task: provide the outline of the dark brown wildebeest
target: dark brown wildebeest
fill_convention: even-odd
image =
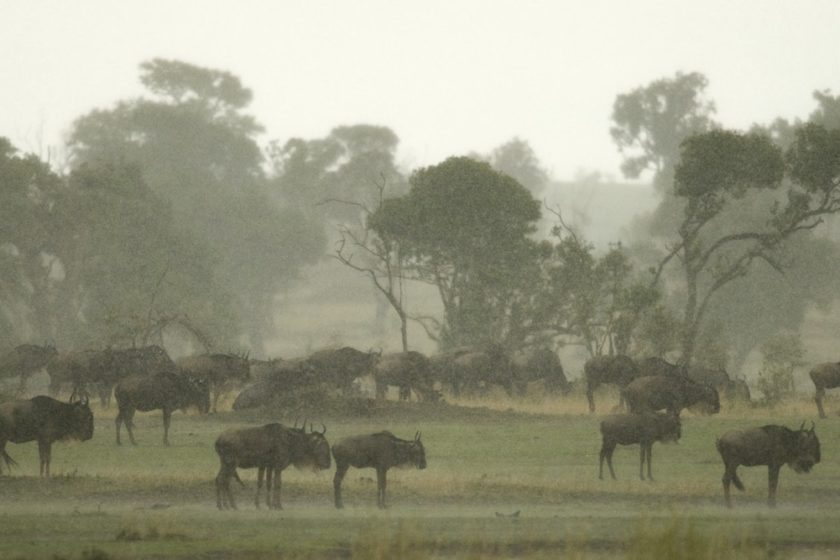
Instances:
[[[463,392],[474,394],[481,390],[486,390],[494,385],[502,387],[508,395],[524,394],[527,388],[527,384],[524,379],[520,378],[518,369],[514,366],[507,351],[500,344],[488,344],[479,348],[459,347],[444,354],[434,360],[432,368],[439,380],[450,385],[454,396],[458,397]]]
[[[139,375],[152,376],[169,371],[176,371],[176,365],[163,348],[157,345],[150,345],[145,347],[121,349],[106,349],[103,353],[103,358],[94,362],[93,366],[102,369],[93,373],[92,377],[97,379],[104,405],[108,404],[114,387],[120,380],[132,375]]]
[[[289,397],[298,393],[303,389],[313,384],[312,369],[304,359],[283,361],[273,361],[270,367],[261,367],[256,381],[242,389],[234,401],[232,406],[233,410],[243,410],[267,405],[272,403],[278,396],[283,395]]]
[[[255,504],[258,509],[264,474],[266,481],[266,505],[271,509],[281,509],[281,472],[291,464],[297,468],[328,469],[331,465],[329,445],[325,437],[326,427],[320,432],[311,429],[307,434],[304,421],[304,429],[290,428],[278,423],[269,424],[259,427],[226,430],[215,441],[215,448],[220,460],[220,469],[215,481],[218,509],[237,508],[230,487],[230,481],[233,477],[241,483],[236,468],[258,468],[258,481]]]
[[[540,347],[523,350],[514,354],[511,360],[513,365],[519,371],[519,378],[526,382],[542,380],[546,391],[553,394],[561,390],[563,394],[568,394],[571,390],[571,386],[566,377],[561,363],[556,353],[548,348]]]
[[[47,365],[58,353],[55,347],[47,344],[40,346],[32,344],[21,344],[0,356],[0,378],[19,377],[20,381],[18,392],[25,392],[27,378],[31,375]]]
[[[677,441],[681,436],[681,425],[679,417],[671,414],[638,414],[631,413],[607,416],[600,424],[600,429],[602,436],[602,445],[599,458],[599,479],[603,479],[603,464],[606,459],[612,478],[616,479],[612,464],[612,456],[617,444],[625,445],[640,444],[640,479],[645,481],[644,472],[644,466],[647,461],[647,476],[649,480],[653,480],[651,470],[652,447],[654,442],[658,441],[663,442]]]
[[[351,347],[343,347],[336,349],[323,349],[315,352],[306,358],[314,373],[314,377],[317,382],[326,384],[329,388],[339,390],[344,396],[352,393],[353,380],[371,373],[375,365],[383,352],[371,350],[364,352]]]
[[[816,366],[808,373],[815,386],[816,391],[815,396],[815,400],[820,418],[826,417],[823,407],[823,400],[826,389],[831,389],[840,387],[840,362],[835,363],[823,363]]]
[[[212,411],[216,413],[219,397],[228,390],[232,384],[241,384],[247,382],[250,377],[250,364],[247,356],[241,356],[223,353],[217,353],[184,357],[177,360],[176,365],[184,374],[205,379],[212,393]]]
[[[162,409],[164,430],[163,444],[169,446],[168,435],[172,412],[178,409],[182,410],[195,405],[203,415],[208,412],[210,404],[209,388],[206,379],[189,375],[179,375],[172,372],[163,372],[152,376],[140,375],[129,376],[118,382],[114,391],[117,402],[118,412],[115,422],[116,430],[116,444],[121,445],[120,432],[121,424],[125,424],[132,444],[136,445],[133,433],[133,416],[138,409],[143,412]]]
[[[689,378],[699,383],[709,385],[715,388],[719,393],[719,395],[730,401],[750,401],[750,393],[748,385],[741,379],[732,379],[724,369],[720,368],[712,368],[696,365],[689,368],[688,373]]]
[[[739,490],[744,492],[744,487],[736,472],[737,466],[768,466],[768,505],[773,508],[776,503],[776,494],[781,466],[786,463],[797,473],[809,472],[815,464],[820,462],[820,446],[813,423],[811,429],[805,429],[804,421],[799,430],[795,431],[783,426],[767,425],[761,427],[731,431],[717,439],[716,447],[724,462],[725,471],[722,479],[725,499],[727,507],[732,507],[730,492],[730,482]]]
[[[681,365],[672,363],[658,356],[653,356],[642,359],[638,363],[639,377],[644,376],[669,375],[670,376],[687,376],[686,369]]]
[[[49,391],[51,395],[56,396],[64,385],[70,385],[72,389],[72,398],[79,394],[87,396],[87,387],[97,381],[94,377],[93,372],[102,368],[98,363],[104,359],[101,351],[89,350],[73,351],[57,354],[47,365],[47,372],[50,378]]]
[[[341,492],[342,481],[349,467],[376,469],[378,490],[377,497],[377,505],[381,508],[386,508],[386,473],[391,467],[413,466],[419,469],[426,469],[425,449],[421,441],[421,434],[417,432],[413,441],[399,439],[387,430],[378,433],[348,437],[341,440],[332,446],[332,453],[336,463],[336,471],[333,482],[334,486],[335,506],[340,509],[343,507]]]
[[[31,399],[7,402],[0,405],[0,418],[4,427],[0,440],[0,454],[5,458],[5,446],[7,442],[22,443],[36,440],[38,444],[40,463],[40,476],[50,477],[51,446],[53,442],[60,440],[74,439],[86,441],[92,438],[94,429],[94,419],[86,398],[68,404],[46,396],[36,396]]]
[[[721,410],[718,392],[712,387],[708,385],[697,383],[687,378],[670,376],[644,376],[630,382],[622,391],[622,395],[631,412],[639,413],[646,412],[654,412],[663,409],[674,415],[678,415],[682,409],[698,403],[704,404],[706,409],[709,413],[717,413]]]
[[[600,384],[614,384],[621,390],[640,375],[638,367],[630,357],[622,355],[614,356],[598,356],[588,359],[584,366],[584,375],[586,383],[586,392],[590,413],[595,413],[594,392]],[[620,400],[623,404],[623,395]]]
[[[433,388],[429,359],[421,353],[414,351],[383,354],[374,366],[373,373],[376,385],[376,399],[384,399],[387,392],[387,388],[392,385],[399,387],[399,399],[404,400],[410,400],[412,388],[422,400],[433,401],[439,400],[439,395]]]

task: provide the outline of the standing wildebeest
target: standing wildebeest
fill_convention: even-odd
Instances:
[[[799,430],[795,431],[783,426],[771,425],[727,432],[716,441],[716,447],[724,462],[725,470],[722,480],[727,508],[732,506],[730,495],[730,482],[739,490],[744,492],[744,487],[737,475],[736,469],[739,465],[750,466],[768,465],[768,505],[773,508],[776,503],[776,495],[780,467],[786,463],[797,473],[808,472],[815,464],[820,462],[820,446],[813,423],[811,429],[806,430],[804,421]]]
[[[531,348],[515,353],[512,358],[512,363],[519,373],[519,378],[526,382],[542,380],[546,391],[552,393],[560,391],[567,395],[571,390],[571,385],[567,379],[557,354],[548,348],[541,347],[537,348]]]
[[[622,391],[622,395],[631,412],[652,412],[664,409],[674,415],[678,415],[682,409],[697,403],[704,403],[712,414],[720,411],[720,404],[718,392],[713,387],[695,382],[687,378],[668,376],[645,376],[637,379],[628,384]]]
[[[365,352],[349,347],[344,347],[336,349],[324,349],[314,352],[305,359],[314,371],[314,376],[318,382],[327,384],[331,389],[336,389],[346,396],[352,393],[352,384],[355,379],[371,373],[382,352],[372,350]]]
[[[218,354],[205,354],[180,358],[175,362],[183,373],[206,380],[212,393],[212,410],[216,413],[218,401],[222,393],[228,391],[230,383],[244,383],[250,379],[250,365],[247,356],[239,356],[232,354],[216,353]]]
[[[741,379],[732,379],[724,369],[714,368],[710,368],[702,366],[692,366],[688,371],[688,377],[698,383],[710,385],[718,391],[720,395],[731,401],[750,401],[750,393],[748,385]]]
[[[336,463],[336,472],[334,478],[335,507],[341,509],[343,505],[341,490],[342,481],[350,466],[357,468],[375,468],[377,475],[377,506],[385,509],[386,475],[388,468],[403,466],[414,466],[418,469],[426,469],[425,453],[419,431],[412,442],[395,437],[391,432],[385,431],[378,433],[348,437],[341,440],[332,446],[332,453]]]
[[[26,388],[26,380],[33,373],[46,366],[58,353],[54,346],[46,344],[42,346],[31,344],[22,344],[0,356],[0,378],[9,378],[17,376],[20,378],[19,392],[23,393]]]
[[[53,442],[60,440],[75,439],[86,441],[92,438],[94,429],[93,414],[88,405],[87,398],[67,404],[47,396],[36,396],[31,399],[7,402],[0,405],[0,422],[4,427],[0,432],[0,453],[6,460],[5,446],[7,442],[22,443],[37,440],[40,460],[40,476],[50,477],[51,446]]]
[[[808,373],[816,388],[815,400],[820,418],[826,417],[823,407],[823,399],[825,395],[825,390],[840,387],[840,362],[836,363],[823,363],[816,366]]]
[[[156,344],[143,347],[114,350],[106,349],[103,353],[105,357],[94,363],[94,367],[101,368],[101,371],[94,372],[92,377],[98,380],[100,391],[100,397],[104,405],[109,404],[111,395],[114,387],[120,380],[132,375],[141,375],[149,377],[168,371],[176,371],[176,366],[165,350]]]
[[[674,364],[658,356],[654,356],[645,358],[638,362],[639,377],[644,376],[650,376],[663,375],[679,377],[687,375],[686,370],[682,365]]]
[[[584,375],[586,382],[586,392],[590,413],[595,413],[594,392],[600,384],[613,384],[622,389],[639,376],[639,370],[636,364],[630,357],[622,355],[614,356],[596,356],[587,360],[584,366]],[[620,400],[623,404],[623,395]]]
[[[644,465],[647,460],[647,476],[649,480],[653,480],[651,470],[652,446],[655,441],[665,442],[678,440],[681,436],[681,426],[679,417],[671,414],[635,414],[631,413],[607,416],[600,424],[600,429],[602,436],[602,444],[599,460],[599,479],[603,479],[603,464],[606,459],[612,478],[616,479],[612,464],[612,456],[616,445],[640,444],[640,479],[645,481],[644,472]]]
[[[374,367],[373,373],[376,385],[376,399],[384,399],[389,385],[399,386],[399,399],[409,401],[412,388],[422,400],[436,401],[440,395],[434,390],[429,361],[427,357],[416,351],[383,354]]]
[[[133,418],[136,410],[147,411],[161,409],[163,413],[164,437],[163,444],[169,446],[168,435],[172,412],[177,409],[184,409],[190,406],[196,406],[201,413],[207,413],[210,405],[209,387],[205,379],[188,375],[180,375],[170,372],[163,372],[152,376],[135,375],[124,378],[117,385],[114,391],[117,402],[118,412],[115,422],[116,428],[116,443],[121,446],[120,433],[121,424],[125,424],[132,444],[136,445],[133,433]]]
[[[306,433],[304,421],[304,429],[290,428],[278,423],[269,424],[259,427],[227,430],[216,439],[215,448],[220,460],[220,469],[215,481],[217,501],[217,508],[222,509],[228,508],[237,509],[230,488],[230,479],[235,478],[241,483],[236,468],[258,468],[258,481],[255,504],[258,509],[264,474],[266,479],[266,505],[271,509],[281,509],[281,472],[291,464],[298,468],[311,468],[315,470],[329,469],[331,464],[329,445],[324,435],[327,428],[320,432],[312,430]]]
[[[59,354],[52,359],[47,365],[47,372],[50,378],[49,391],[51,395],[56,396],[64,385],[69,384],[72,388],[72,397],[79,395],[86,395],[88,386],[96,381],[93,372],[102,370],[101,362],[105,360],[105,356],[102,352],[93,350],[85,350],[83,351],[72,351]]]

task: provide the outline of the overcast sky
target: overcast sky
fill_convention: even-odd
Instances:
[[[582,170],[618,174],[619,157],[608,133],[614,96],[679,71],[700,71],[710,79],[709,93],[725,126],[740,128],[779,117],[804,117],[813,110],[812,90],[829,89],[840,94],[840,1],[584,1],[321,1],[172,1],[80,0],[74,1],[0,0],[0,132],[23,150],[44,152],[45,146],[58,144],[74,118],[96,108],[110,107],[116,100],[141,94],[137,64],[153,57],[173,58],[234,73],[255,93],[251,111],[268,130],[261,140],[322,137],[335,125],[362,123],[388,125],[401,137],[401,162],[410,167],[433,164],[450,155],[489,150],[515,136],[527,139],[556,178],[570,178]]]

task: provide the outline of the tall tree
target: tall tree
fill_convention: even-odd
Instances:
[[[217,279],[242,311],[244,333],[255,351],[261,351],[265,337],[270,335],[275,311],[274,296],[294,278],[303,266],[316,260],[323,254],[324,239],[322,231],[294,206],[281,204],[270,191],[261,167],[262,155],[255,137],[262,129],[253,117],[244,112],[253,95],[233,74],[173,60],[155,59],[141,64],[141,80],[151,96],[120,102],[112,109],[94,111],[76,121],[70,139],[70,146],[75,163],[128,162],[138,166],[151,189],[171,204],[177,221],[185,226],[195,238],[207,240]]]
[[[494,171],[490,165],[467,157],[453,157],[437,165],[416,170],[409,178],[410,190],[405,196],[387,201],[382,210],[372,216],[373,228],[378,234],[400,240],[409,252],[410,263],[417,277],[436,286],[444,309],[444,318],[439,338],[443,346],[504,340],[511,311],[511,303],[515,301],[527,268],[535,263],[537,244],[529,239],[540,216],[540,204],[513,178]]]

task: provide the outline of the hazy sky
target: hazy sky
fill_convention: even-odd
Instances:
[[[74,1],[0,0],[0,136],[8,136],[21,149],[45,153],[45,145],[56,145],[75,117],[140,93],[138,63],[154,57],[172,58],[236,73],[256,95],[250,111],[268,128],[264,140],[321,137],[338,124],[370,123],[391,126],[402,140],[401,162],[410,167],[433,164],[450,155],[489,150],[516,135],[529,141],[555,177],[568,179],[581,169],[618,174],[618,155],[608,133],[614,96],[681,70],[703,72],[710,80],[709,95],[718,104],[718,117],[726,126],[741,127],[782,117],[805,117],[815,106],[810,94],[816,89],[840,89],[840,1],[575,1],[308,1],[172,1],[80,0]]]

